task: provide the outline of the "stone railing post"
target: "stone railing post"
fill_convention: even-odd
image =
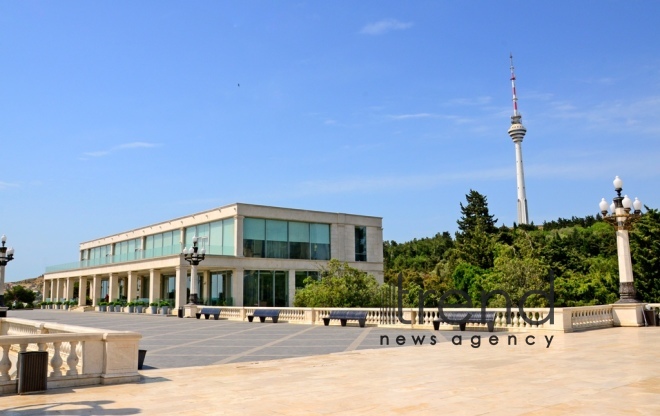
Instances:
[[[63,361],[60,355],[60,351],[61,341],[53,341],[53,347],[54,351],[53,356],[51,359],[50,364],[53,370],[50,374],[51,377],[57,377],[62,375],[61,370],[62,365]]]
[[[79,341],[69,341],[70,349],[69,354],[67,358],[67,365],[69,368],[65,375],[69,376],[78,374],[77,365],[79,361],[79,358],[77,354],[76,347]]]
[[[104,333],[103,340],[105,344],[104,351],[103,367],[101,377],[101,384],[114,384],[140,381],[140,376],[137,370],[138,350],[138,346],[141,335],[137,333],[128,332],[124,333]]]
[[[9,352],[11,345],[6,344],[0,345],[0,347],[2,354],[2,358],[0,358],[0,381],[11,380],[9,375],[11,368],[11,362],[9,358]]]

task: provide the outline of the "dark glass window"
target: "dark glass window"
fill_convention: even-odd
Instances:
[[[355,226],[355,261],[367,261],[367,238],[366,227],[362,226]]]

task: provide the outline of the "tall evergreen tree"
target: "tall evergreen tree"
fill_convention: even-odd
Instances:
[[[499,231],[494,224],[498,221],[489,212],[486,197],[475,190],[470,190],[470,193],[466,195],[467,205],[460,204],[462,217],[457,221],[459,230],[456,234],[456,246],[458,253],[458,257],[465,262],[484,269],[488,269],[493,267],[493,247],[495,234]]]
[[[476,230],[478,226],[485,232],[489,234],[493,234],[497,232],[496,224],[497,220],[489,212],[486,196],[483,195],[476,191],[471,189],[466,196],[467,206],[460,203],[461,211],[461,218],[457,221],[460,232],[457,233],[457,239]]]

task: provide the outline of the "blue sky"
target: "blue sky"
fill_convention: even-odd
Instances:
[[[77,260],[79,242],[236,202],[383,216],[385,239],[400,242],[455,230],[465,196],[472,188],[487,196],[491,213],[507,226],[516,219],[515,152],[507,132],[512,111],[508,53],[514,53],[520,110],[527,130],[523,150],[530,219],[538,224],[561,217],[596,215],[601,197],[613,198],[612,180],[616,174],[623,178],[625,193],[659,209],[660,149],[660,2],[564,1],[540,2],[337,1],[329,2],[280,1],[116,1],[3,1],[0,6],[0,226],[17,255],[7,268],[7,282],[38,276],[46,266]]]

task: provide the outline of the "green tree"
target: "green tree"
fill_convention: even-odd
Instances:
[[[486,197],[471,189],[470,193],[466,195],[467,204],[464,206],[461,202],[461,218],[457,221],[459,230],[456,234],[456,248],[460,259],[465,262],[486,269],[493,267],[493,251],[495,239],[498,230],[495,226],[496,220],[489,212]]]
[[[297,290],[294,299],[294,306],[299,307],[376,307],[379,301],[378,283],[374,277],[358,269],[352,267],[333,258],[320,273],[320,280],[306,279],[306,287]]]
[[[660,302],[660,211],[646,207],[647,211],[635,225],[630,235],[631,253],[633,264],[634,281],[638,298],[646,302]]]
[[[5,292],[5,302],[13,302],[14,300],[30,304],[33,303],[36,297],[36,293],[29,289],[27,289],[20,285],[15,285],[10,289]]]

